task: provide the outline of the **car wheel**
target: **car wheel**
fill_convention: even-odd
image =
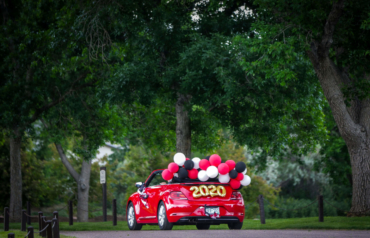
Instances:
[[[138,224],[135,216],[135,212],[134,207],[132,203],[130,203],[128,207],[127,214],[127,223],[130,230],[141,230],[142,228],[142,224]]]
[[[165,205],[164,205],[163,201],[160,203],[158,207],[158,213],[157,215],[158,219],[158,223],[160,230],[172,230],[173,224],[174,223],[170,223],[167,218]]]
[[[240,230],[242,228],[243,222],[237,222],[233,223],[229,223],[228,225],[229,229],[238,230]]]
[[[200,230],[208,230],[210,228],[210,224],[196,224],[197,229]]]

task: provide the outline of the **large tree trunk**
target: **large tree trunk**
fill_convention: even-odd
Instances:
[[[351,104],[348,108],[344,96],[341,89],[342,85],[350,85],[352,80],[346,70],[335,64],[329,55],[333,41],[333,33],[342,13],[344,6],[344,0],[340,0],[337,2],[333,2],[333,6],[324,26],[323,33],[321,40],[312,41],[311,48],[307,53],[313,65],[326,98],[331,108],[333,115],[342,137],[345,141],[350,155],[351,160],[353,188],[352,199],[351,215],[355,215],[370,214],[370,145],[369,137],[370,135],[370,100],[368,99],[361,101],[357,98],[350,98]]]
[[[176,151],[178,152],[182,152],[187,158],[191,158],[191,137],[190,118],[187,110],[186,107],[190,100],[190,96],[182,95],[183,94],[178,94],[178,99],[176,103]]]
[[[77,218],[79,222],[88,222],[88,210],[89,190],[90,186],[89,185],[90,179],[91,165],[91,161],[83,161],[82,164],[81,174],[80,174],[78,182],[78,195],[77,214]]]
[[[83,161],[82,164],[81,174],[78,174],[68,160],[61,145],[59,144],[55,144],[57,150],[60,156],[62,162],[76,182],[78,186],[78,190],[77,217],[78,222],[88,222],[88,203],[90,183],[91,161]]]
[[[366,149],[366,145],[360,145],[359,148],[353,148],[350,152],[352,171],[353,184],[352,189],[352,206],[350,212],[353,212],[348,215],[355,215],[355,216],[359,215],[370,214],[370,155],[368,145]]]
[[[10,197],[10,219],[15,222],[21,222],[22,198],[22,185],[21,162],[21,146],[22,136],[20,131],[18,127],[13,128],[13,134],[10,139]]]

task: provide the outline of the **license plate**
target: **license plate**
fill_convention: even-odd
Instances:
[[[219,207],[206,207],[206,213],[210,214],[211,215],[215,214],[215,212],[218,216],[220,213]]]

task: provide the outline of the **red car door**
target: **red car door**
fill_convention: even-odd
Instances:
[[[157,207],[159,203],[160,199],[160,196],[162,188],[162,184],[166,182],[162,177],[161,175],[161,171],[156,172],[158,173],[153,174],[152,178],[150,178],[150,182],[148,179],[148,187],[145,188],[143,197],[142,195],[141,198],[141,210],[140,215],[141,215],[139,220],[146,220],[146,222],[151,222],[156,223],[157,221]]]

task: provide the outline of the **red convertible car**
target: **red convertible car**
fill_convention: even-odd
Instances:
[[[241,193],[231,188],[229,184],[221,183],[216,179],[211,179],[206,182],[202,182],[196,179],[181,179],[174,177],[171,182],[164,180],[161,175],[163,170],[154,170],[144,183],[135,183],[139,190],[130,196],[127,203],[127,219],[129,230],[140,230],[144,224],[154,225],[158,224],[161,230],[171,230],[174,225],[196,225],[197,229],[209,229],[210,225],[228,224],[229,229],[241,229],[244,218],[244,201]]]

